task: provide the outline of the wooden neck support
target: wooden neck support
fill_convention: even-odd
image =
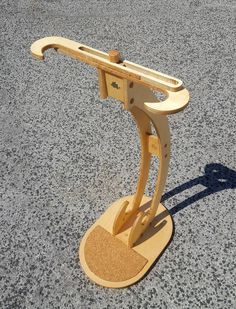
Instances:
[[[115,50],[105,53],[73,41],[59,37],[47,37],[34,42],[31,47],[32,55],[38,59],[45,59],[43,54],[48,48],[53,48],[62,53],[91,65],[97,67],[100,93],[101,98],[104,99],[110,96],[122,102],[125,109],[130,111],[135,118],[139,131],[141,142],[141,164],[136,193],[131,197],[122,198],[114,203],[107,211],[88,231],[81,243],[80,250],[80,257],[82,266],[91,279],[102,285],[112,287],[122,287],[133,283],[143,276],[147,270],[167,245],[171,237],[173,229],[173,224],[169,213],[160,202],[166,180],[170,156],[170,135],[167,115],[176,113],[182,110],[187,106],[189,99],[189,93],[183,86],[182,81],[172,77],[141,66],[131,62],[121,60],[119,52]],[[120,265],[120,261],[112,262],[109,276],[102,272],[103,266],[101,260],[94,264],[94,258],[90,261],[89,254],[97,254],[97,259],[104,257],[104,251],[100,254],[91,240],[92,234],[98,226],[103,228],[112,237],[122,242],[115,243],[114,248],[124,246],[133,253],[138,254],[146,260],[145,266],[130,275],[117,278],[117,272],[122,273],[119,268],[124,269],[130,256],[124,253],[124,264]],[[159,171],[154,194],[152,199],[145,197],[144,192],[149,173],[151,154],[159,157]],[[158,215],[160,220],[154,223],[156,224],[168,220],[164,227],[150,236],[150,226]],[[160,92],[166,97],[161,103],[154,94],[153,90]],[[162,232],[164,241],[159,247],[155,242]],[[152,134],[151,125],[155,128],[156,134]],[[150,248],[155,245],[156,251]],[[160,217],[164,211],[166,216]],[[135,257],[131,257],[131,264]],[[133,269],[130,265],[129,269]]]

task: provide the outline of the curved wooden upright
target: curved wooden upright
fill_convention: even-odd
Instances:
[[[110,96],[122,102],[125,109],[131,112],[137,124],[141,142],[141,157],[140,170],[136,192],[131,196],[124,197],[114,202],[105,212],[90,228],[85,234],[81,242],[79,251],[80,261],[85,273],[95,282],[103,286],[116,288],[128,286],[136,282],[144,275],[170,242],[173,231],[173,224],[171,216],[168,211],[160,202],[166,182],[170,157],[170,133],[167,115],[176,113],[184,109],[189,101],[189,93],[183,86],[182,81],[167,75],[151,70],[128,61],[122,60],[118,51],[112,50],[108,54],[70,40],[59,37],[48,37],[39,40],[32,44],[31,49],[32,55],[38,59],[45,59],[43,54],[48,48],[53,48],[58,51],[89,64],[97,68],[100,93],[101,98],[105,99]],[[151,157],[153,154],[159,158],[159,169],[153,197],[146,197],[144,193],[149,173]],[[160,92],[166,97],[161,103],[154,94],[154,90]],[[153,126],[155,130],[155,135],[152,131]]]

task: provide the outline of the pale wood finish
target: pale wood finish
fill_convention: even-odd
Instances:
[[[108,53],[109,57],[109,61],[113,62],[114,63],[119,63],[121,61],[120,56],[120,55],[119,51],[115,50],[110,50]]]
[[[123,101],[124,101],[124,82],[122,78],[112,75],[109,74],[105,72],[106,81],[107,89],[108,96],[110,96],[118,100]]]
[[[160,155],[160,142],[157,136],[153,135],[148,135],[148,149],[149,153],[150,153],[159,157]]]
[[[129,235],[127,232],[125,238],[121,240],[126,243],[131,248],[143,233],[153,219],[159,205],[166,181],[170,156],[170,134],[167,116],[163,115],[154,114],[145,108],[144,102],[147,100],[150,102],[155,102],[158,100],[149,89],[134,83],[133,83],[132,87],[126,87],[127,92],[126,97],[127,102],[129,102],[127,107],[133,115],[136,121],[140,135],[141,145],[141,161],[140,170],[137,188],[134,199],[129,207],[129,211],[122,210],[120,213],[118,223],[114,222],[120,226],[121,222],[125,222],[133,215],[139,213],[139,207],[145,188],[148,177],[151,156],[150,145],[152,145],[152,149],[156,149],[160,162],[156,186],[150,209],[146,210],[145,214],[140,212],[131,229]],[[151,130],[151,124],[154,126],[157,136],[153,136]],[[114,231],[120,231],[115,226]],[[133,103],[130,103],[132,98]]]
[[[103,70],[99,69],[97,69],[98,74],[99,88],[100,98],[102,99],[106,99],[108,95],[106,83],[106,79],[105,72]]]
[[[113,50],[107,54],[70,40],[58,37],[48,37],[37,41],[31,45],[31,51],[33,56],[39,59],[44,59],[43,54],[47,49],[51,48],[96,67],[98,74],[100,97],[104,99],[110,96],[122,102],[126,110],[130,111],[136,121],[141,143],[141,155],[140,170],[135,194],[121,199],[115,202],[96,222],[87,232],[81,243],[80,250],[80,257],[82,266],[90,278],[100,284],[111,287],[117,287],[126,286],[135,282],[140,279],[167,245],[172,235],[173,227],[171,216],[160,202],[166,181],[170,157],[170,133],[167,115],[179,112],[187,106],[189,99],[189,94],[180,80],[127,61],[121,61],[119,51]],[[148,262],[139,274],[125,282],[105,282],[89,270],[84,254],[84,247],[88,236],[98,224],[120,241],[146,258]],[[145,187],[148,179],[151,159],[152,154],[159,158],[159,170],[156,182],[154,195],[151,199],[144,196]],[[157,229],[151,225],[160,217],[159,224],[163,221],[163,211],[165,215],[165,226]],[[165,99],[160,102],[155,95],[153,89],[160,91],[165,95]],[[154,126],[155,134],[151,131]],[[88,252],[93,252],[91,247]]]
[[[119,210],[118,210],[113,222],[112,233],[114,235],[118,234],[121,229],[123,226],[126,221],[127,223],[128,218],[130,218],[130,212],[127,208],[129,204],[129,201],[125,200],[120,206]]]
[[[134,82],[154,90],[162,91],[166,95],[167,99],[159,104],[150,104],[148,101],[144,103],[150,111],[161,114],[170,114],[178,112],[185,108],[187,106],[189,99],[188,91],[184,88],[181,80],[175,78],[159,72],[141,66],[128,61],[124,61],[120,63],[114,63],[109,61],[109,55],[105,53],[73,41],[60,37],[46,37],[33,43],[31,47],[31,52],[34,57],[38,59],[45,59],[43,54],[48,48],[53,48],[67,55],[96,67],[109,73]]]
[[[140,238],[136,244],[132,249],[148,260],[147,262],[141,271],[135,276],[122,282],[103,280],[95,273],[90,270],[86,261],[85,252],[84,248],[87,242],[87,239],[96,226],[100,226],[112,234],[112,224],[121,204],[126,200],[132,202],[134,196],[126,196],[114,202],[102,215],[87,231],[82,239],[79,250],[79,254],[80,262],[84,271],[91,280],[96,283],[103,286],[113,288],[119,288],[128,286],[140,280],[150,268],[157,258],[159,257],[170,241],[173,233],[173,224],[172,217],[164,206],[160,204],[154,219],[152,223]],[[151,199],[145,196],[143,196],[140,206],[144,213],[146,207],[148,207]],[[122,240],[127,232],[129,233],[131,221],[123,229],[120,234],[116,235],[116,238]]]

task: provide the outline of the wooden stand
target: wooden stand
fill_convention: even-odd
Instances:
[[[181,81],[169,76],[143,67],[128,61],[122,61],[118,51],[112,50],[107,54],[70,40],[58,37],[47,37],[39,40],[32,44],[31,49],[33,56],[39,59],[43,59],[43,52],[49,48],[54,48],[58,51],[87,63],[96,67],[98,71],[99,88],[101,98],[104,99],[110,96],[117,99],[123,103],[125,109],[130,111],[135,119],[138,127],[141,141],[141,159],[140,170],[136,193],[132,196],[124,197],[114,202],[107,210],[92,226],[86,233],[81,242],[79,253],[81,265],[88,276],[95,282],[103,286],[116,288],[123,287],[133,284],[143,276],[169,243],[173,232],[173,224],[171,216],[168,211],[160,202],[166,181],[170,157],[170,135],[167,115],[179,112],[187,106],[189,99],[189,93],[183,86]],[[152,198],[144,196],[144,192],[150,168],[151,154],[159,157],[159,171],[154,194]],[[158,91],[165,95],[165,99],[160,102],[152,90]],[[155,135],[151,129],[152,125],[155,130]]]

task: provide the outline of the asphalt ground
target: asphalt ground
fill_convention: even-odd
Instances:
[[[0,1],[1,54],[0,95],[0,278],[0,307],[5,309],[22,308],[189,308],[236,308],[236,219],[235,196],[236,179],[235,164],[235,15],[236,2],[220,0],[200,1],[146,1],[40,1]],[[139,140],[135,124],[129,113],[123,110],[120,103],[111,98],[104,101],[99,99],[96,73],[95,68],[48,50],[45,62],[34,60],[30,54],[30,44],[40,38],[53,35],[66,37],[103,51],[117,48],[126,59],[182,79],[191,96],[190,106],[182,112],[169,117],[172,137],[172,154],[165,194],[162,201],[171,212],[175,223],[175,235],[170,245],[148,274],[139,283],[124,289],[106,289],[91,282],[84,274],[75,257],[81,239],[85,232],[113,201],[121,197],[135,192],[140,157]],[[158,162],[153,159],[151,176],[146,194],[152,195]]]

